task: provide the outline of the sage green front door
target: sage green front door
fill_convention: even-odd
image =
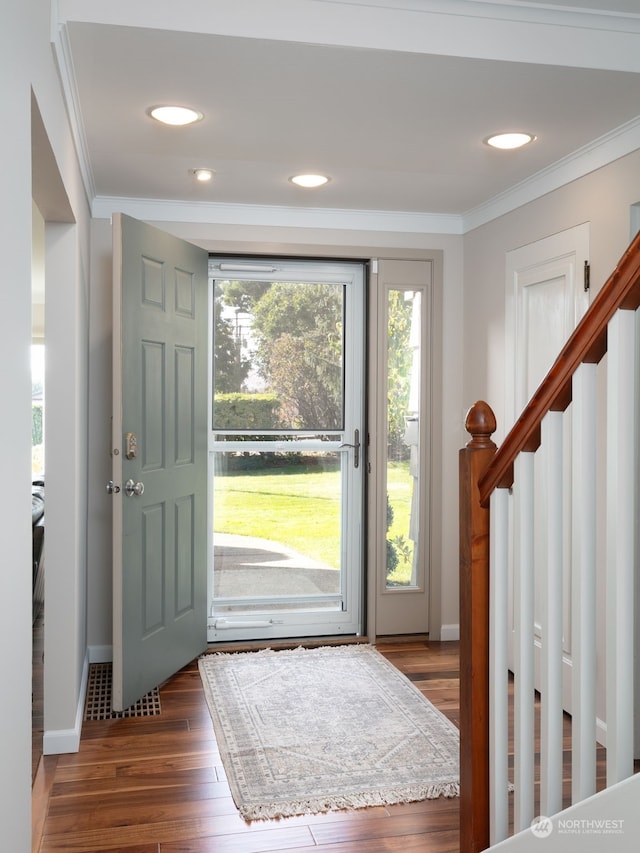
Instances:
[[[122,214],[113,216],[114,304],[114,400],[111,489],[114,505],[113,640],[113,709],[122,711],[201,653],[206,646],[207,600],[207,314],[207,252]]]

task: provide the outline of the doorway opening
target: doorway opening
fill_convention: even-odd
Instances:
[[[34,202],[32,208],[32,262],[31,273],[32,333],[31,356],[32,403],[32,466],[31,470],[32,492],[32,784],[35,778],[43,750],[44,720],[44,494],[44,419],[45,341],[45,221]]]
[[[211,503],[209,539],[209,641],[263,639],[329,635],[357,635],[362,632],[363,522],[365,269],[363,263],[282,259],[247,259],[212,257],[208,265],[211,294],[209,476]]]

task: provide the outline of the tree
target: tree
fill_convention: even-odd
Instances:
[[[223,393],[240,392],[247,377],[250,364],[250,360],[243,357],[241,339],[236,335],[233,322],[222,315],[224,293],[216,281],[214,296],[214,326],[213,349],[213,371],[214,393],[218,394]]]
[[[271,385],[281,402],[281,409],[284,422],[293,427],[320,430],[340,429],[341,423],[341,401],[335,389],[335,365],[323,364],[321,351],[313,340],[284,333],[271,344],[270,351],[270,369]]]
[[[342,286],[328,283],[274,283],[255,304],[253,329],[258,345],[257,356],[260,368],[269,388],[279,397],[288,427],[317,430],[334,430],[342,427],[342,362],[343,340]]]
[[[404,441],[405,429],[405,419],[408,414],[412,361],[413,355],[410,345],[412,302],[404,299],[404,292],[399,290],[391,290],[389,294],[388,307],[388,428],[389,458],[399,461],[407,458],[409,450]]]
[[[246,314],[252,314],[256,304],[271,287],[271,282],[267,281],[240,281],[232,280],[222,281],[216,281],[216,287],[219,287],[224,305],[229,306]]]

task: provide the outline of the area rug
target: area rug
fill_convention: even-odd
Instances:
[[[459,795],[459,736],[457,728],[421,694],[409,680],[369,644],[320,648],[205,655],[198,661],[204,689],[233,800],[245,820],[266,819]]]

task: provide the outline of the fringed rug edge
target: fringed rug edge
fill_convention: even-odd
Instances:
[[[406,789],[376,790],[332,797],[311,798],[295,801],[268,803],[244,804],[238,807],[241,817],[247,822],[325,813],[334,811],[403,804],[442,797],[449,798],[459,797],[460,791],[459,782],[445,782],[422,787],[414,786]]]

